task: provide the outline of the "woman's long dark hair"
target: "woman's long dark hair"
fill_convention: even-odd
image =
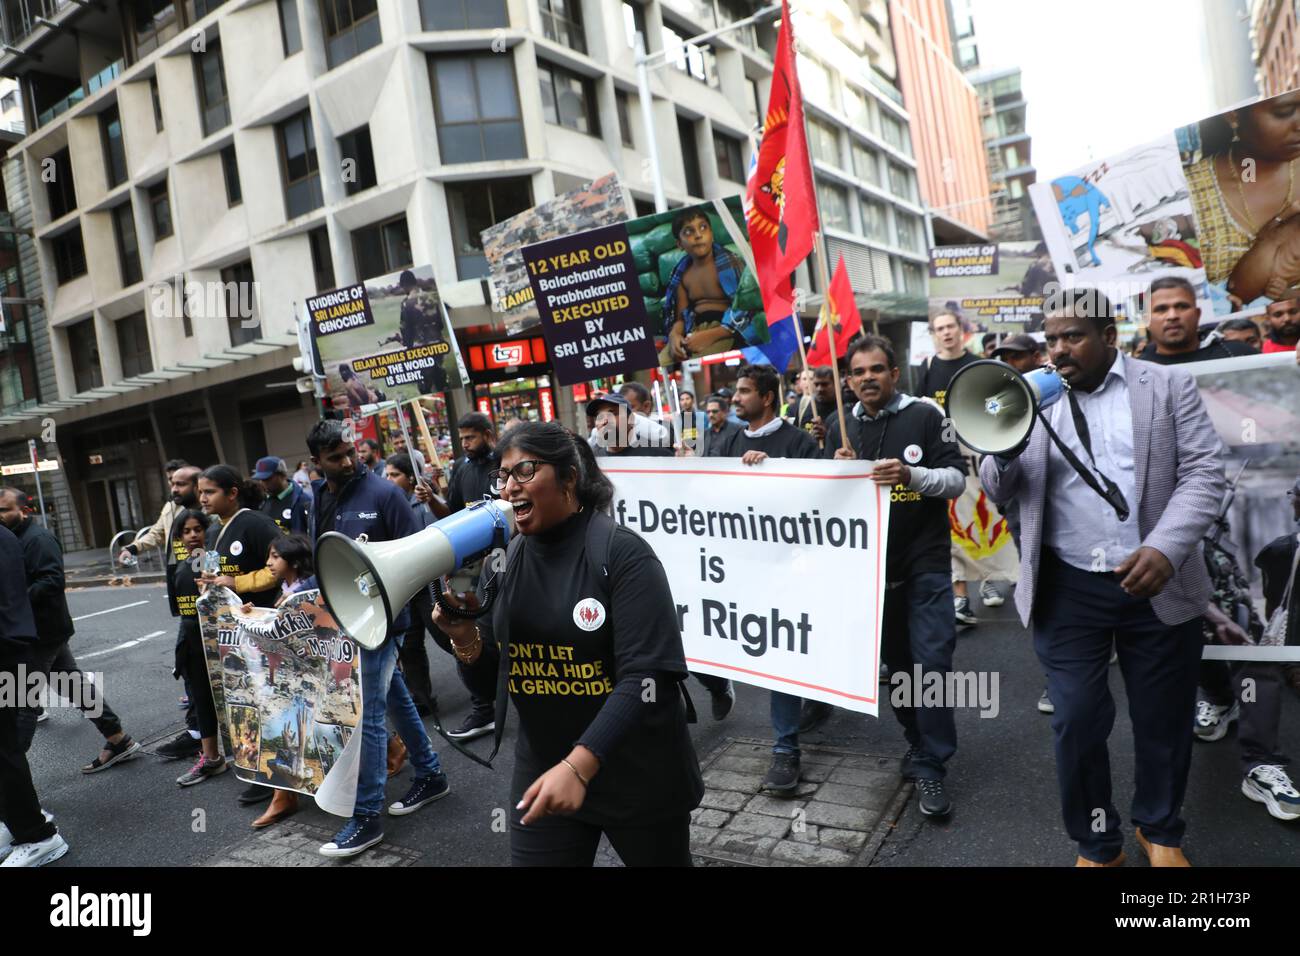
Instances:
[[[502,458],[508,451],[516,448],[525,454],[546,462],[555,467],[561,482],[572,476],[576,477],[576,496],[583,508],[606,510],[613,498],[613,485],[603,472],[586,440],[556,422],[524,422],[511,429],[495,447]]]
[[[203,471],[201,477],[210,481],[226,492],[236,491],[239,506],[243,508],[257,509],[265,498],[262,489],[250,480],[245,480],[237,470],[226,464],[216,464]]]
[[[198,520],[205,533],[210,524],[210,516],[197,507],[192,509],[186,509],[178,513],[175,520],[176,533],[178,538],[183,534],[186,524],[192,519]]]
[[[412,462],[410,456],[404,452],[397,452],[388,456],[385,460],[385,465],[390,465],[400,471],[410,482],[413,488],[417,484]]]
[[[306,536],[296,533],[283,536],[273,541],[270,548],[292,568],[299,581],[314,575],[313,550],[311,544]]]

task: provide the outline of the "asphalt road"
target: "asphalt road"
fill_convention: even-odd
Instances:
[[[1075,853],[1060,824],[1049,719],[1034,708],[1043,685],[1028,635],[1017,625],[1010,602],[998,609],[978,609],[982,624],[961,633],[955,669],[997,672],[999,684],[998,716],[983,719],[975,708],[958,712],[959,750],[950,764],[949,785],[956,812],[942,825],[921,818],[913,798],[874,861],[882,866],[1072,865]],[[190,789],[174,784],[187,765],[148,754],[92,776],[77,771],[97,753],[99,734],[76,710],[52,707],[50,720],[40,724],[30,756],[37,788],[72,848],[55,866],[193,865],[211,861],[251,835],[248,825],[262,809],[238,807],[236,797],[245,787],[230,773]],[[85,670],[101,672],[108,699],[129,732],[150,750],[182,729],[181,685],[170,677],[176,625],[161,587],[87,589],[68,593],[77,628],[72,649]],[[1235,732],[1216,744],[1197,743],[1185,809],[1188,857],[1198,865],[1294,865],[1300,861],[1300,821],[1284,824],[1241,795]],[[449,797],[411,816],[385,819],[387,842],[416,854],[421,865],[507,865],[509,837],[493,827],[494,812],[505,806],[512,741],[507,739],[495,772],[472,763],[434,738],[453,788]],[[691,684],[702,722],[692,729],[698,752],[706,756],[729,736],[770,738],[767,692],[739,685],[737,708],[724,723],[708,717],[708,694]],[[898,725],[889,712],[876,719],[839,710],[824,729],[807,740],[879,755],[900,756],[905,747]],[[1110,747],[1117,805],[1124,816],[1133,786],[1132,742],[1119,668],[1111,668],[1118,713]],[[450,663],[430,642],[435,687],[447,723],[458,723],[469,703]],[[1300,699],[1290,694],[1284,704],[1283,745],[1300,751]],[[306,802],[296,820],[332,831],[342,822]],[[390,801],[402,796],[410,778],[409,768],[389,783]],[[1129,836],[1130,861],[1141,857]],[[486,755],[490,740],[475,743]]]

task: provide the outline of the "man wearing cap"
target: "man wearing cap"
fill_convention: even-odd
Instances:
[[[261,506],[261,510],[274,520],[284,533],[308,534],[309,527],[310,499],[295,482],[289,480],[286,463],[278,457],[268,456],[259,459],[251,476],[252,480],[261,482],[266,492],[266,497]]]
[[[612,393],[590,400],[586,407],[587,414],[596,420],[589,441],[597,457],[622,455],[647,456],[670,456],[674,454],[670,432],[633,409],[625,395]]]
[[[1041,345],[1029,334],[1018,334],[1009,337],[993,350],[992,358],[1010,365],[1023,375],[1043,366],[1044,362]]]

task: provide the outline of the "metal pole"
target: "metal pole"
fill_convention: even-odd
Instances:
[[[655,208],[657,213],[663,213],[668,209],[658,151],[657,139],[654,124],[652,102],[649,81],[649,70],[644,35],[638,31],[636,35],[636,58],[638,81],[638,96],[646,140],[647,157],[652,180]]]
[[[36,484],[42,523],[45,528],[48,529],[48,518],[46,512],[43,496],[42,482],[39,476],[39,472],[36,445],[36,441],[33,438],[28,440],[30,457],[34,471],[33,473]]]

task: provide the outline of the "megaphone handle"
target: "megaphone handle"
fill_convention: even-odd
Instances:
[[[496,574],[484,586],[484,599],[479,609],[475,610],[457,607],[446,600],[441,576],[434,579],[431,584],[436,602],[442,611],[453,617],[468,620],[472,620],[482,617],[490,611],[497,592]]]

